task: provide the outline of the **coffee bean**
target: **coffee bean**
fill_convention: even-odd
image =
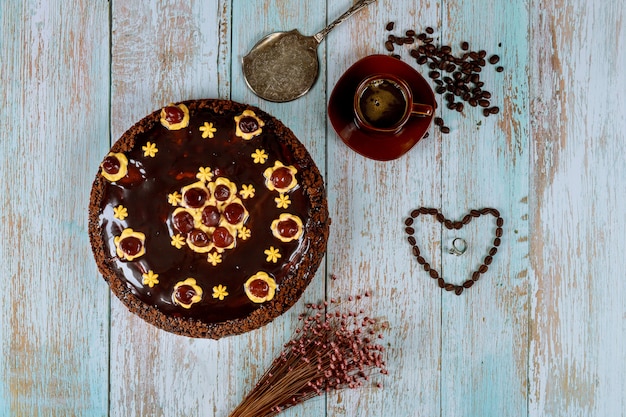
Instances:
[[[424,263],[423,265],[423,269],[427,272],[431,271],[430,270],[430,265],[428,263]]]
[[[501,66],[497,66],[499,67],[496,67],[496,71],[499,72],[503,72],[504,70],[505,69]]]
[[[501,239],[499,238],[495,238],[493,243],[495,247],[496,247],[500,246],[501,242]]]
[[[407,239],[410,245],[412,245],[412,246],[416,244],[417,243],[415,237],[411,236],[410,235]]]
[[[440,117],[435,117],[434,120],[434,124],[437,126],[443,126],[444,122],[442,118]]]
[[[441,74],[439,73],[441,72],[436,71],[432,71],[429,73],[429,77],[435,79],[439,78]]]
[[[498,114],[500,110],[499,107],[495,106],[493,108],[492,106],[489,110],[491,114]]]
[[[493,259],[493,257],[491,256],[486,256],[484,259],[483,263],[486,265],[490,265],[492,263]]]
[[[426,33],[431,34],[435,33],[434,32],[434,29],[432,27],[428,27],[425,29]]]
[[[465,41],[461,43],[461,49],[466,51],[467,50],[469,49],[469,43]]]
[[[477,281],[480,277],[480,272],[476,271],[474,273],[473,271],[472,278],[471,276],[472,281]]]
[[[462,224],[464,224],[465,225],[470,223],[472,218],[470,215],[465,215],[463,219],[462,220]]]
[[[406,36],[409,37],[414,37],[416,33],[414,30],[407,30],[405,33]]]
[[[488,269],[488,266],[487,266],[483,264],[479,267],[478,272],[480,272],[482,274],[486,273]]]
[[[498,249],[496,247],[492,247],[489,252],[490,257],[491,256],[493,256],[497,253]]]
[[[478,99],[478,104],[482,107],[488,107],[490,104],[489,100],[484,99],[480,99],[479,101]]]
[[[455,292],[456,295],[461,295],[464,289],[465,288],[461,286],[457,286],[454,292]]]
[[[446,291],[451,291],[455,290],[455,285],[451,284],[445,284],[444,288],[445,288]]]
[[[387,41],[386,43],[385,41],[385,48],[390,52],[394,50],[394,46],[392,42],[391,41]]]
[[[439,278],[438,280],[438,284],[440,288],[444,288],[446,284],[444,279],[443,278]]]
[[[462,112],[464,108],[464,104],[460,102],[459,101],[456,105],[456,109],[458,112]]]
[[[413,246],[412,251],[413,255],[417,257],[418,256],[420,255],[420,251],[418,247],[417,246]]]
[[[445,134],[451,133],[450,132],[450,128],[446,126],[442,126],[440,129],[441,132]]]
[[[416,258],[418,263],[421,265],[425,264],[426,263],[425,259],[421,256],[419,256]]]
[[[440,86],[435,89],[435,90],[438,94],[442,94],[446,92],[447,91],[445,87],[441,86]]]
[[[428,60],[426,56],[424,55],[423,55],[418,58],[417,59],[417,63],[421,65],[425,64],[427,61]]]
[[[406,234],[411,235],[413,235],[415,232],[414,228],[410,227],[409,227],[405,228],[405,230]]]
[[[391,21],[387,23],[385,28],[386,28],[387,31],[389,31],[393,30],[395,26],[395,22]]]
[[[474,285],[474,281],[470,280],[463,282],[463,287],[467,289],[472,287]]]
[[[413,210],[410,214],[411,217],[414,218],[418,217],[420,213],[420,211],[416,209],[417,210]]]
[[[444,222],[444,226],[448,229],[453,229],[454,226],[452,221],[448,219],[447,218]]]
[[[504,222],[503,219],[504,218],[499,217],[496,219],[496,223],[497,227],[502,227]]]
[[[491,114],[489,109],[483,109],[483,111],[482,112],[485,117],[491,116],[489,115]]]
[[[503,229],[500,227],[499,226],[496,230],[496,237],[500,238],[501,236],[502,238],[503,233]]]
[[[438,279],[439,277],[438,272],[436,270],[432,269],[430,269],[429,273],[430,277],[434,279]]]
[[[410,217],[405,220],[405,224],[406,226],[410,226],[412,225],[414,221],[412,217],[411,219]]]
[[[498,55],[492,55],[489,59],[489,63],[491,64],[495,64],[499,62],[500,58]]]

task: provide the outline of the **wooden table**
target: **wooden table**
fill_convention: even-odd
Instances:
[[[255,97],[243,82],[240,58],[266,32],[295,28],[312,35],[350,6],[350,0],[233,0],[5,0],[0,3],[0,166],[1,188],[0,416],[227,416],[252,386],[295,329],[305,303],[372,290],[361,307],[390,324],[385,339],[389,376],[377,379],[384,387],[336,392],[285,412],[284,416],[626,416],[626,266],[624,133],[626,129],[626,5],[618,1],[457,0],[441,1],[380,0],[332,32],[319,49],[323,72],[309,95],[288,104],[269,103]],[[87,237],[87,205],[91,183],[111,143],[141,117],[169,102],[204,97],[226,98],[259,106],[287,124],[305,144],[324,173],[333,222],[326,260],[300,302],[284,315],[260,330],[220,340],[194,340],[160,331],[127,312],[97,272]],[[359,156],[343,144],[328,122],[326,108],[330,92],[346,69],[363,56],[384,52],[388,21],[395,21],[395,33],[433,26],[437,43],[457,46],[462,41],[500,56],[505,71],[497,74],[489,65],[482,76],[502,112],[487,118],[470,106],[462,114],[447,109],[440,95],[439,113],[452,131],[444,136],[435,128],[407,154],[392,162],[377,162]],[[404,219],[419,206],[434,207],[456,221],[473,208],[497,207],[505,221],[502,245],[491,266],[476,284],[460,296],[441,290],[412,256],[404,230]],[[484,218],[457,232],[432,224],[416,235],[432,264],[451,280],[464,281],[479,262],[485,247],[483,238],[493,233],[492,221]],[[448,254],[449,241],[459,235],[471,242],[463,257]],[[394,51],[425,75],[428,71],[409,57],[409,46]]]

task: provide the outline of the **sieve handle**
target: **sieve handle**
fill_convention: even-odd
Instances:
[[[319,32],[313,36],[318,44],[325,38],[327,34],[331,31],[337,26],[346,20],[354,14],[372,3],[373,3],[377,0],[362,0],[355,4],[349,9],[323,29]]]

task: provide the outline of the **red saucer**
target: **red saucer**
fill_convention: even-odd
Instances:
[[[429,104],[435,108],[436,104],[434,94],[428,82],[414,69],[409,65],[398,59],[385,55],[370,55],[353,64],[339,79],[330,96],[328,107],[328,115],[333,127],[344,143],[356,152],[368,158],[381,161],[386,161],[396,159],[406,153],[422,138],[429,129],[433,116],[425,117],[412,117],[400,131],[394,134],[379,134],[362,131],[355,123],[353,109],[353,99],[358,83],[368,76],[377,73],[389,73],[404,79],[412,89],[415,102]]]

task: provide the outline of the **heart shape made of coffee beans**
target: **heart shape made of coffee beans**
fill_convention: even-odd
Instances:
[[[471,288],[481,275],[486,273],[501,243],[501,238],[503,234],[503,228],[504,220],[500,215],[499,211],[493,208],[485,208],[478,210],[472,210],[459,221],[453,221],[446,218],[438,209],[434,208],[421,207],[413,210],[405,221],[405,231],[408,236],[407,240],[412,247],[412,253],[416,257],[417,261],[432,278],[437,280],[439,287],[448,291],[453,292],[457,295],[461,295],[465,289]],[[437,270],[433,269],[422,255],[414,236],[415,230],[413,227],[414,219],[421,215],[431,215],[448,229],[454,229],[459,230],[476,218],[486,215],[492,215],[495,219],[496,226],[493,244],[478,269],[472,272],[471,278],[467,280],[460,285],[456,285],[448,282],[442,277]]]

